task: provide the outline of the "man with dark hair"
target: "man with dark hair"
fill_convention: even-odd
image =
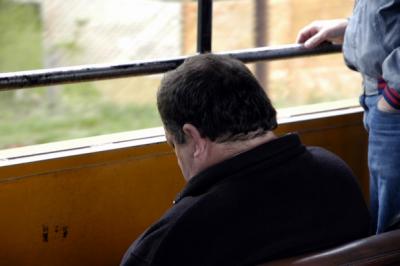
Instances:
[[[248,265],[317,250],[367,236],[369,232],[369,215],[357,182],[347,165],[335,155],[321,148],[308,148],[302,145],[298,136],[294,134],[278,137],[271,131],[277,127],[276,112],[266,94],[255,78],[244,64],[230,57],[208,54],[189,58],[181,66],[165,75],[158,92],[157,102],[160,115],[164,125],[167,142],[173,147],[183,174],[188,183],[176,199],[171,209],[132,244],[123,259],[122,265],[164,265],[168,266],[213,265]]]

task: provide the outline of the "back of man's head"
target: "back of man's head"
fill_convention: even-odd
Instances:
[[[175,139],[179,143],[185,143],[185,137],[181,127],[187,123],[194,125],[199,131],[201,136],[215,142],[221,142],[241,140],[246,140],[260,135],[277,127],[276,112],[265,92],[248,68],[241,62],[231,57],[219,55],[207,54],[196,56],[186,59],[184,63],[176,69],[165,74],[160,86],[157,97],[157,103],[159,112],[165,128]]]

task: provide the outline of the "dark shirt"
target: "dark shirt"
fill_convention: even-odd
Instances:
[[[321,148],[307,148],[302,145],[298,136],[291,134],[266,143],[209,168],[192,178],[177,198],[172,208],[157,222],[133,243],[123,258],[122,265],[150,265],[183,266],[200,265],[204,266],[219,265],[252,265],[259,262],[295,255],[328,247],[367,236],[369,232],[369,214],[357,182],[347,165],[335,155]]]

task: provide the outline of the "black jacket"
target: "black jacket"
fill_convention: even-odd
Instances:
[[[328,247],[367,236],[369,232],[369,214],[357,182],[347,165],[335,155],[321,148],[307,148],[302,145],[297,135],[292,134],[276,139],[209,168],[192,178],[176,200],[174,206],[157,222],[133,243],[123,258],[122,265],[160,265],[171,266],[252,265],[259,262],[290,256]]]

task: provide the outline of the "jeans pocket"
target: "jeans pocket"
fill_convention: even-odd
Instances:
[[[366,112],[368,109],[368,108],[365,102],[365,96],[366,98],[365,94],[361,94],[363,95],[360,95],[359,100],[360,105]]]

